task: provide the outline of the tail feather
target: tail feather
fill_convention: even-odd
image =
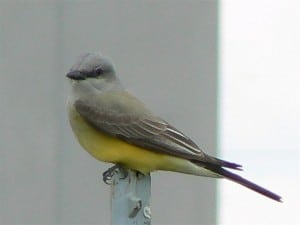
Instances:
[[[242,170],[242,165],[235,163],[219,159],[220,158],[216,158],[206,154],[204,156],[204,160],[195,159],[191,159],[190,161],[200,166],[203,166],[207,164],[211,165],[220,166],[218,167],[223,167],[236,170]]]
[[[212,166],[214,167],[208,166],[207,169],[209,169],[212,171],[217,173],[230,180],[239,184],[252,190],[278,202],[282,202],[282,197],[260,186],[238,175],[231,172],[220,167]]]
[[[230,162],[223,160],[215,158],[214,159],[218,161],[219,161],[221,166],[224,167],[237,170],[242,170],[242,165],[236,163]]]

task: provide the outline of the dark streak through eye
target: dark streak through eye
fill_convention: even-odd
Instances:
[[[104,70],[100,67],[97,67],[95,70],[95,74],[99,75],[98,76],[102,74],[103,74]]]

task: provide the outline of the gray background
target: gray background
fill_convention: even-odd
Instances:
[[[101,181],[101,173],[111,165],[98,162],[81,149],[72,134],[67,119],[65,104],[69,87],[65,74],[76,59],[82,52],[99,51],[113,58],[120,78],[128,88],[160,115],[187,134],[209,153],[215,154],[216,145],[217,83],[217,54],[218,2],[213,0],[201,1],[191,1],[172,0],[166,1],[11,1],[0,2],[0,85],[1,116],[0,141],[1,148],[0,167],[0,224],[15,224],[19,223],[36,224],[108,224],[110,220],[110,188]],[[214,180],[172,173],[158,172],[152,175],[152,204],[153,224],[216,224],[216,189]]]

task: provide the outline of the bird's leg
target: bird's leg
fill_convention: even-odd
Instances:
[[[107,185],[111,185],[112,178],[116,173],[120,172],[124,175],[122,179],[125,179],[128,175],[128,171],[123,167],[119,164],[117,164],[113,166],[108,169],[102,174],[104,183],[109,184]]]

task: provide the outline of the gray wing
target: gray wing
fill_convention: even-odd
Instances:
[[[75,101],[74,105],[77,112],[90,124],[97,129],[107,134],[121,139],[132,144],[145,148],[149,150],[163,153],[188,159],[196,163],[210,163],[216,165],[223,166],[235,169],[239,169],[240,165],[224,161],[207,155],[188,137],[165,121],[155,115],[144,106],[145,105],[132,96],[127,92],[124,91],[117,95],[110,93],[102,94],[96,97],[91,97]]]

